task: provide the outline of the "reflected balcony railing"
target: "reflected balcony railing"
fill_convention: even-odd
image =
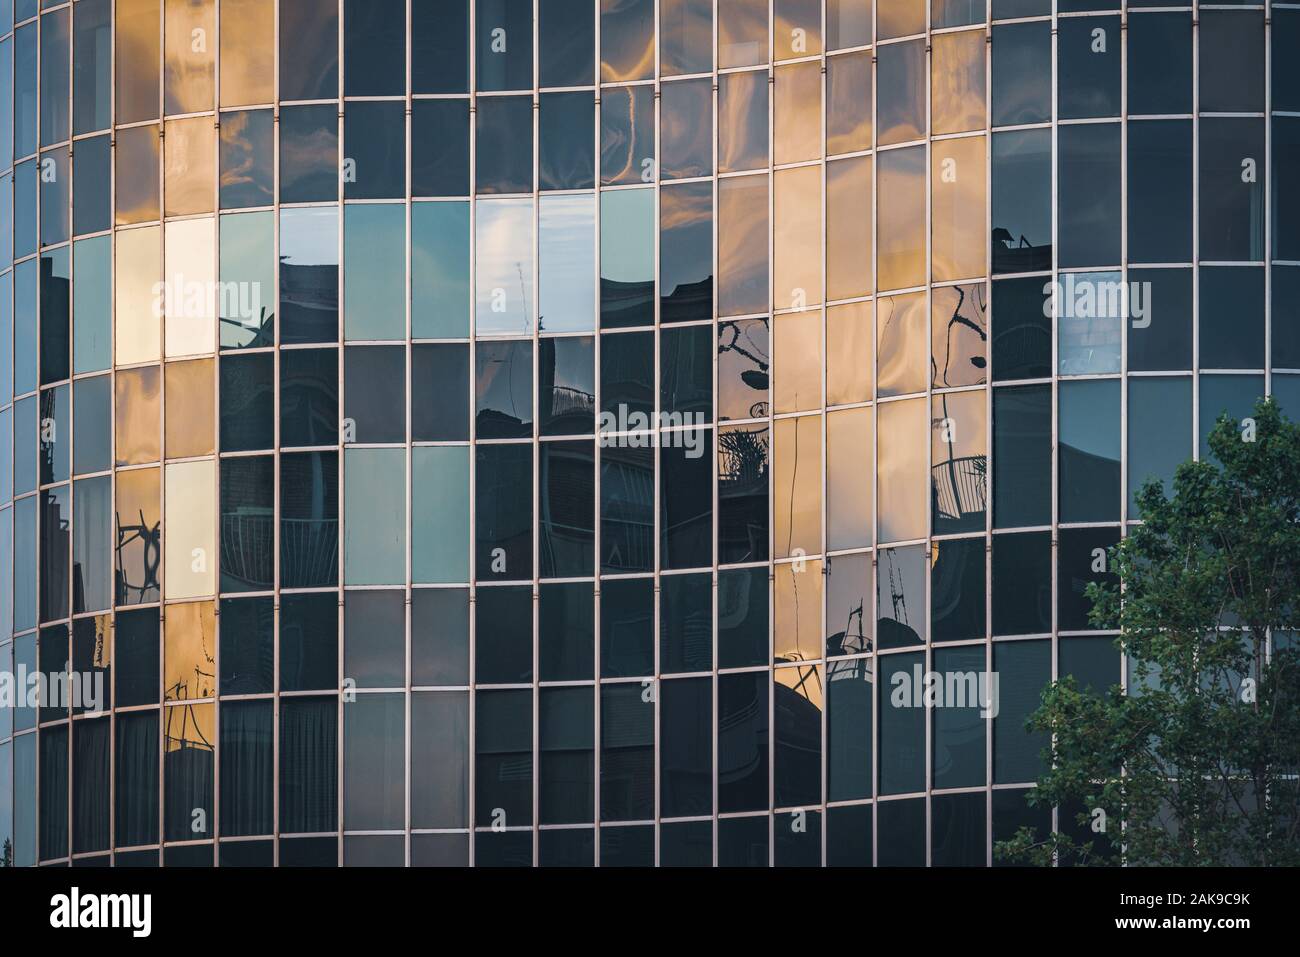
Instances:
[[[987,504],[987,458],[981,454],[950,459],[932,466],[932,490],[936,521],[953,522],[963,522],[978,517],[979,526],[983,528],[983,517]]]

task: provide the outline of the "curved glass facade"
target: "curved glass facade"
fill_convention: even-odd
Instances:
[[[1024,804],[1044,744],[1023,729],[1045,682],[1070,673],[1097,687],[1125,680],[1111,637],[1090,629],[1083,591],[1132,519],[1134,489],[1197,454],[1218,412],[1245,415],[1259,394],[1300,406],[1300,5],[1107,5],[1105,0],[747,0],[0,0],[0,675],[0,839],[4,864],[235,865],[301,864],[990,865],[993,841],[1054,817]]]

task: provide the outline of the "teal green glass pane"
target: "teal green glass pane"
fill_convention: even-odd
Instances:
[[[1118,519],[1121,499],[1120,384],[1118,379],[1061,382],[1059,394],[1059,512],[1061,522],[1092,522]]]
[[[345,340],[405,339],[405,225],[406,207],[402,204],[367,204],[346,206],[344,220],[344,252]]]
[[[405,583],[405,453],[403,449],[348,449],[345,454],[345,580],[348,585],[401,584]]]
[[[111,361],[111,241],[109,235],[76,241],[73,246],[73,372],[77,374],[108,369]]]
[[[1220,415],[1227,413],[1240,429],[1242,420],[1252,415],[1255,402],[1265,394],[1265,378],[1260,375],[1202,375],[1200,379],[1199,442],[1199,459],[1205,461],[1216,461],[1210,451],[1208,439]]]
[[[1129,520],[1140,518],[1136,511],[1136,493],[1147,480],[1157,479],[1163,482],[1167,495],[1172,491],[1172,478],[1177,466],[1192,457],[1192,381],[1190,377],[1168,378],[1133,377],[1129,381],[1128,422],[1128,470]]]
[[[653,189],[633,189],[601,192],[600,275],[602,328],[653,324],[654,257],[655,223]]]
[[[413,338],[466,338],[469,333],[470,267],[469,202],[437,202],[433,203],[414,203],[411,208],[412,258],[411,302]]]
[[[412,576],[415,583],[442,583],[465,582],[469,579],[468,557],[469,527],[469,446],[464,446],[413,447],[412,454]]]
[[[220,330],[221,348],[243,348],[274,345],[275,281],[275,256],[274,213],[269,211],[226,215],[220,216]]]

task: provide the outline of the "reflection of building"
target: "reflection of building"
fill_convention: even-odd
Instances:
[[[998,5],[716,2],[244,2],[228,17],[216,0],[27,1],[0,29],[0,63],[13,64],[13,154],[0,154],[0,182],[14,193],[0,268],[0,484],[0,619],[0,663],[58,660],[65,640],[75,667],[112,673],[113,716],[22,714],[0,728],[0,782],[11,771],[15,811],[0,798],[0,844],[16,864],[958,864],[989,865],[994,841],[1041,816],[1025,803],[1042,743],[1020,732],[1044,682],[1070,671],[1121,677],[1119,654],[1085,619],[1091,555],[1138,521],[1125,481],[1172,474],[1210,418],[1264,390],[1300,397],[1300,339],[1284,311],[1300,281],[1284,185],[1241,181],[1239,144],[1287,153],[1300,134],[1291,74],[1261,72],[1300,44],[1295,10],[1130,10],[1103,54],[1075,41],[1113,20],[1023,0],[1009,23]],[[995,723],[892,707],[890,677],[979,661],[1002,673],[1003,711]],[[1151,324],[1043,316],[1044,288],[1064,274],[1153,283]],[[180,259],[202,265],[230,308],[207,330],[152,316],[153,287]],[[698,427],[698,459],[658,427],[632,440],[596,432],[601,415],[625,410]],[[204,51],[182,50],[194,16],[218,32]],[[1213,269],[1256,284],[1225,299]],[[484,40],[499,27],[510,46],[486,59]],[[196,651],[183,628],[200,619],[211,626]],[[1163,83],[1123,85],[1158,63]],[[229,313],[261,300],[247,327]],[[220,809],[194,832],[193,808]]]

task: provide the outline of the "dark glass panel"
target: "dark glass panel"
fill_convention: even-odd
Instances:
[[[1058,550],[1058,629],[1062,631],[1091,630],[1095,627],[1088,618],[1093,604],[1086,594],[1087,585],[1092,582],[1112,586],[1118,585],[1118,577],[1110,572],[1109,549],[1117,544],[1120,537],[1118,528],[1061,529]]]
[[[401,590],[353,590],[345,593],[344,612],[344,651],[343,674],[358,687],[388,688],[405,686],[406,611],[404,594]]]
[[[1065,119],[1092,117],[1116,116],[1120,113],[1121,93],[1122,28],[1120,16],[1061,19],[1058,28],[1058,118]]]
[[[451,441],[468,439],[469,435],[469,350],[466,344],[417,344],[412,346],[411,421],[412,436],[415,441]]]
[[[509,827],[532,824],[533,730],[533,693],[526,689],[480,691],[475,696],[476,753],[475,758],[475,819],[477,823]]]
[[[344,120],[344,155],[343,170],[344,194],[347,199],[403,198],[406,193],[406,141],[405,102],[352,102],[347,105]]]
[[[331,831],[337,829],[338,702],[336,697],[288,697],[280,700],[279,779],[279,828],[281,833],[297,834]],[[296,856],[285,855],[287,841],[281,843],[281,865],[298,863]],[[306,863],[320,864],[333,859],[331,855],[313,856]]]
[[[608,579],[601,584],[600,611],[601,678],[629,677],[654,674],[654,581],[648,578]]]
[[[338,98],[338,6],[333,3],[321,3],[316,0],[280,0],[280,47],[279,97],[282,101]]]
[[[418,686],[457,685],[469,684],[469,602],[467,589],[414,589],[411,599],[411,644],[412,684]]]
[[[280,354],[280,443],[281,447],[333,445],[338,441],[338,366],[337,349],[320,349],[283,350]],[[349,362],[355,350],[348,349]],[[229,360],[223,357],[223,364]]]
[[[600,774],[600,816],[602,821],[646,820],[654,817],[655,725],[655,703],[641,683],[618,683],[601,685]]]
[[[417,100],[412,103],[411,126],[412,131],[411,188],[413,196],[464,196],[469,194],[469,99],[439,99],[435,100]]]
[[[997,528],[1045,524],[1051,521],[1051,498],[1052,406],[1050,385],[995,389],[993,400],[994,523]]]
[[[591,575],[593,571],[593,554],[595,495],[595,459],[593,442],[588,441],[545,442],[539,446],[538,482],[539,486],[539,572],[542,577],[570,577]]]
[[[339,170],[338,159],[338,109],[335,104],[283,107],[279,115],[280,139],[280,202],[291,203],[336,200],[338,195]]]
[[[477,0],[475,30],[477,38],[476,54],[478,89],[491,91],[530,89],[533,84],[533,37],[532,22],[533,4],[527,0]]]
[[[335,592],[323,593],[282,595],[280,602],[280,691],[323,690],[338,686],[338,597]]]
[[[336,585],[338,574],[338,454],[332,451],[286,454],[281,456],[280,481],[280,582],[284,588],[330,586]]]
[[[1262,368],[1264,364],[1264,348],[1265,277],[1263,267],[1203,267],[1200,272],[1199,304],[1200,316],[1200,361],[1202,369],[1249,369]]]
[[[496,438],[523,438],[532,436],[532,340],[485,340],[479,342],[475,351],[476,371],[476,437],[481,439]]]
[[[413,93],[466,93],[469,88],[469,0],[415,0],[411,7],[411,64]]]
[[[661,579],[659,635],[660,651],[660,673],[709,671],[711,667],[713,620],[711,575],[706,574],[667,575]]]
[[[533,620],[533,602],[531,586],[521,585],[482,589],[478,592],[475,620],[476,660],[475,681],[480,684],[528,683],[532,680]]]
[[[115,843],[119,848],[153,843],[158,840],[159,800],[159,716],[156,710],[117,714],[114,740],[115,768],[114,777]],[[118,617],[118,634],[120,640],[122,615]],[[119,704],[127,704],[119,696]]]
[[[344,91],[346,96],[372,96],[401,95],[406,92],[406,0],[344,0]]]
[[[572,824],[592,821],[594,813],[594,727],[595,699],[594,688],[581,687],[543,688],[538,693],[538,784],[539,824]]]
[[[883,795],[921,791],[925,786],[925,734],[926,710],[923,705],[923,689],[919,688],[924,656],[916,652],[880,657],[880,693],[877,701],[879,728],[879,793]]]
[[[542,87],[560,87],[590,85],[594,82],[594,54],[595,4],[587,0],[540,0],[538,13],[539,82]]]
[[[531,192],[533,188],[532,101],[529,96],[516,97],[484,97],[477,100],[477,142],[476,190],[479,194]]]
[[[345,348],[345,415],[355,431],[349,440],[364,443],[403,442],[406,434],[406,349],[402,346],[357,346]],[[327,350],[332,358],[333,350]]]
[[[993,29],[991,49],[992,88],[991,97],[993,126],[1008,126],[1047,121],[1051,119],[1050,85],[1035,80],[1051,74],[1051,23],[1040,22],[1003,25]]]
[[[539,98],[538,169],[539,188],[543,190],[581,189],[594,187],[595,150],[593,125],[595,116],[593,96],[590,92],[543,93]]]
[[[220,447],[222,451],[243,451],[272,448],[274,444],[274,358],[269,352],[249,355],[229,355],[220,357]]]
[[[981,867],[986,864],[987,850],[986,827],[986,794],[981,792],[938,795],[934,796],[932,804],[931,865],[935,867],[945,866],[960,867]]]
[[[1052,630],[1051,611],[1052,600],[1051,583],[1051,536],[1047,531],[1007,535],[994,535],[992,542],[992,624],[994,636],[1046,633]]]
[[[273,752],[274,728],[273,702],[266,700],[222,703],[220,724],[221,784],[221,832],[223,836],[267,835],[273,831],[273,796],[274,767]]]
[[[590,680],[593,676],[595,623],[592,584],[583,582],[567,583],[544,583],[539,586],[538,615],[538,639],[539,679],[545,681]]]
[[[932,641],[937,642],[983,638],[986,632],[985,577],[985,538],[970,539],[946,540],[936,543],[937,553],[931,568],[931,591]]]
[[[246,599],[222,599],[220,603],[220,693],[224,695],[269,693],[274,691],[275,650],[274,645],[274,605],[271,597],[257,597]]]
[[[521,580],[532,578],[532,446],[527,444],[479,445],[476,449],[476,473],[475,576],[480,580]]]

